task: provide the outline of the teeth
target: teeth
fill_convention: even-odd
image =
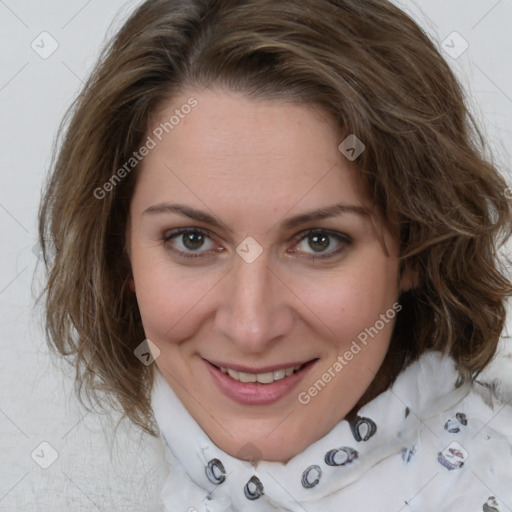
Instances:
[[[230,377],[231,377],[236,380],[240,380],[239,377],[239,372],[229,369],[227,371]]]
[[[276,370],[272,372],[269,372],[254,374],[243,372],[238,372],[229,368],[220,367],[222,372],[228,375],[235,380],[246,383],[252,383],[256,382],[264,384],[269,384],[275,381],[283,379],[291,375],[296,371],[300,369],[302,365],[297,365],[299,366]]]
[[[273,372],[273,380],[279,380],[283,379],[286,375],[286,370],[284,369],[280,370],[277,370]]]
[[[256,375],[242,372],[239,372],[239,380],[242,382],[256,382],[257,378],[257,376]]]
[[[266,373],[256,374],[257,381],[263,384],[268,384],[273,382],[274,380],[273,372],[268,372]]]

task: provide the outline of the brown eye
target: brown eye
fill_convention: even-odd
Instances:
[[[307,257],[316,259],[333,257],[341,253],[344,249],[352,244],[352,240],[349,236],[342,233],[328,230],[318,229],[314,229],[298,235],[298,242],[290,252],[295,253],[303,253]]]
[[[212,252],[218,252],[222,250],[212,240],[208,233],[202,230],[193,228],[183,228],[167,233],[163,239],[163,245],[169,250],[181,257],[188,258],[210,256]]]
[[[308,236],[308,242],[309,246],[313,251],[317,252],[321,252],[327,249],[331,243],[328,235],[313,234]]]
[[[205,237],[202,233],[194,232],[189,233],[182,234],[182,243],[187,249],[194,250],[200,249],[204,243]]]

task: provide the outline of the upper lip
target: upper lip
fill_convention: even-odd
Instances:
[[[312,359],[292,362],[274,364],[258,367],[251,367],[234,363],[226,363],[208,359],[204,359],[208,362],[218,367],[231,369],[235,371],[253,374],[265,373],[274,371],[298,366],[302,366],[317,359],[316,357]]]

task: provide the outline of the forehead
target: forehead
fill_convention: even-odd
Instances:
[[[312,199],[316,189],[324,193],[334,187],[339,194],[354,197],[357,173],[355,166],[340,153],[338,147],[343,138],[343,133],[330,116],[319,107],[280,100],[256,99],[221,89],[208,89],[181,94],[161,105],[151,118],[147,134],[155,140],[156,146],[141,164],[141,182],[152,182],[153,188],[164,187],[166,181],[183,177],[191,185],[207,187],[213,183],[221,183],[228,189],[254,194],[272,190],[272,196],[301,194],[295,200],[307,194]],[[197,105],[192,109],[186,107],[192,97]]]

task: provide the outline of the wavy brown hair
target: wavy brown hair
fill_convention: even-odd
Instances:
[[[145,337],[134,293],[128,288],[131,275],[124,236],[138,169],[130,173],[100,200],[96,193],[145,141],[150,115],[173,96],[195,88],[219,86],[256,98],[281,99],[322,106],[347,134],[356,134],[367,147],[357,161],[361,188],[399,238],[402,270],[409,267],[417,273],[417,286],[399,297],[403,308],[397,318],[387,358],[360,405],[387,387],[404,366],[430,348],[451,354],[457,362],[462,379],[472,379],[492,360],[505,322],[505,300],[512,290],[498,257],[499,248],[512,231],[512,208],[504,195],[507,185],[486,153],[486,142],[469,110],[461,86],[433,42],[410,17],[386,0],[150,0],[140,5],[109,44],[61,126],[58,148],[40,207],[39,230],[48,280],[44,291],[48,342],[75,365],[78,388],[100,403],[99,393],[149,433],[155,433],[150,401],[154,365],[144,366],[133,353]]]

